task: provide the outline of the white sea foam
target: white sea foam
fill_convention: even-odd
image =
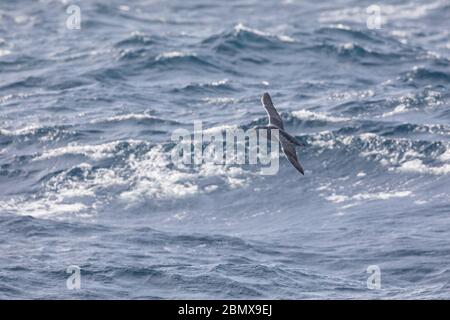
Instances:
[[[215,81],[214,81],[208,84],[210,85],[216,87],[214,86],[219,86],[224,85],[229,83],[230,81],[230,80],[226,78],[221,80]]]
[[[27,23],[30,19],[30,17],[25,15],[19,15],[14,17],[14,22],[18,24],[23,24]]]
[[[401,198],[408,197],[412,195],[411,191],[406,190],[404,191],[380,192],[368,193],[358,193],[350,196],[348,195],[343,195],[333,194],[325,198],[334,203],[340,203],[350,201],[358,201],[365,200],[369,201],[378,200],[388,200],[394,198]]]
[[[340,24],[330,25],[330,28],[334,28],[342,30],[347,30],[347,31],[351,30],[351,27],[350,26],[339,23]]]
[[[158,61],[166,59],[171,59],[175,58],[192,56],[193,57],[197,55],[194,53],[186,52],[172,51],[170,52],[164,52],[156,56],[155,60]]]
[[[120,161],[112,167],[100,168],[88,163],[83,163],[58,173],[42,185],[42,193],[28,198],[23,197],[5,201],[0,201],[0,210],[38,217],[55,217],[65,215],[95,215],[98,209],[112,201],[122,201],[127,207],[149,199],[178,199],[215,191],[219,188],[241,188],[247,186],[252,173],[236,166],[218,165],[211,163],[181,168],[175,168],[171,161],[170,153],[161,146],[157,146],[142,154],[133,153]],[[73,145],[47,151],[37,159],[44,159],[71,154],[81,154],[87,157],[92,161],[96,161],[109,157],[118,157],[116,148],[120,141],[97,145]],[[144,142],[129,140],[130,145]]]
[[[15,212],[19,215],[27,215],[35,217],[42,218],[54,217],[60,215],[69,213],[74,214],[78,213],[86,209],[88,207],[82,203],[78,202],[74,203],[64,203],[50,199],[41,198],[43,199],[39,199],[31,201],[25,201],[18,199],[13,199],[6,201],[0,201],[0,210],[8,212]]]
[[[414,148],[415,142],[404,138],[393,138],[387,139],[372,133],[368,133],[352,136],[337,136],[329,130],[315,134],[311,138],[310,144],[319,147],[321,153],[326,149],[333,149],[343,147],[350,147],[354,145],[364,144],[364,148],[358,152],[360,156],[371,161],[377,161],[382,165],[388,167],[390,171],[411,172],[417,172],[427,174],[441,175],[450,173],[450,145],[446,145],[443,153],[436,158],[442,163],[432,166],[424,164],[423,161],[426,156]]]
[[[418,159],[414,159],[403,163],[401,165],[398,169],[398,171],[407,172],[414,172],[427,174],[440,175],[450,174],[450,164],[448,163],[443,164],[439,166],[428,166],[424,164],[422,160]]]
[[[355,176],[360,177],[365,177],[366,175],[366,173],[364,172],[360,172]]]
[[[339,195],[333,194],[325,198],[328,200],[335,203],[340,203],[348,200],[348,196],[344,195]]]
[[[116,189],[120,186],[124,186],[127,181],[111,169],[102,168],[94,170],[90,164],[83,163],[64,171],[58,174],[45,183],[42,188],[43,194],[35,195],[28,199],[23,197],[0,202],[0,209],[7,211],[15,212],[20,215],[30,215],[36,217],[56,217],[69,214],[74,215],[92,216],[96,211],[97,206],[106,201],[105,197],[99,196],[98,192],[102,190],[106,191],[110,188]],[[76,168],[82,173],[78,176],[72,176],[71,173]]]
[[[58,148],[47,150],[40,155],[34,158],[33,161],[38,161],[66,155],[81,155],[85,156],[94,160],[98,160],[106,158],[111,157],[117,156],[117,146],[124,141],[115,141],[97,145],[80,145],[76,143],[70,144],[66,146]],[[136,140],[127,140],[126,142],[133,146],[141,143],[145,143],[144,141]]]
[[[193,195],[200,193],[213,191],[209,187],[201,189],[199,185],[199,181],[205,178],[215,177],[232,188],[243,186],[247,183],[247,177],[242,168],[216,165],[210,163],[206,163],[193,168],[187,168],[184,170],[172,168],[171,163],[170,155],[162,150],[162,147],[159,146],[154,148],[142,157],[136,157],[132,155],[129,160],[129,167],[132,171],[127,180],[131,183],[130,190],[121,193],[120,197],[124,200],[134,202],[144,198],[180,198]]]
[[[6,135],[13,136],[18,136],[23,135],[32,134],[42,126],[38,124],[32,124],[30,125],[24,126],[24,127],[12,130],[2,129],[1,132]]]
[[[382,114],[382,117],[389,117],[400,113],[404,113],[408,111],[412,111],[411,110],[410,108],[409,110],[405,104],[400,104],[391,111],[386,113]]]
[[[450,147],[448,147],[444,153],[440,155],[439,159],[444,162],[449,161],[450,161]]]
[[[397,99],[399,103],[392,111],[386,112],[381,117],[387,117],[403,113],[420,110],[417,105],[421,105],[422,108],[433,109],[433,108],[442,106],[444,104],[441,92],[426,89],[420,97],[410,93],[402,96]],[[408,75],[408,77],[412,78],[412,75]],[[413,70],[417,70],[416,66]]]
[[[362,193],[356,194],[352,196],[352,199],[359,200],[387,200],[393,198],[401,198],[408,197],[412,195],[412,191],[404,191],[383,192],[373,193]]]
[[[292,38],[288,36],[284,35],[274,34],[266,32],[264,32],[260,30],[247,27],[241,23],[240,23],[234,27],[235,32],[238,33],[242,31],[252,33],[259,36],[266,37],[273,37],[283,42],[294,42],[296,41]]]
[[[0,49],[0,57],[5,56],[11,54],[11,51],[6,49]]]
[[[314,112],[307,110],[298,110],[298,111],[291,112],[293,116],[301,120],[314,120],[332,122],[342,122],[351,120],[349,118],[339,117],[334,116],[321,112]]]
[[[105,119],[101,119],[92,121],[91,123],[95,123],[107,121],[106,122],[122,121],[133,120],[145,120],[158,119],[158,118],[150,114],[144,114],[146,113],[140,114],[132,113],[130,114],[116,115],[108,117]]]

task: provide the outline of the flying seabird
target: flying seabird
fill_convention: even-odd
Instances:
[[[253,128],[256,129],[277,129],[279,132],[279,139],[284,154],[289,161],[300,173],[304,175],[304,171],[298,160],[295,148],[295,146],[305,146],[297,141],[296,138],[289,134],[284,130],[284,126],[281,118],[274,106],[271,99],[270,95],[268,93],[264,93],[261,99],[263,105],[268,115],[269,119],[269,125],[260,125]]]

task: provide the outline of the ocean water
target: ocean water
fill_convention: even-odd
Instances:
[[[444,0],[378,1],[381,17],[375,27],[367,10],[372,1],[340,0],[327,2],[311,1],[116,1],[1,0],[0,5],[0,299],[38,298],[87,299],[268,299],[449,299],[450,291],[450,3]],[[288,131],[306,145],[297,152],[306,173],[303,177],[282,157],[277,175],[262,175],[258,165],[195,165],[180,169],[171,163],[172,133],[179,128],[192,131],[194,121],[201,120],[205,129],[219,132],[227,128],[247,128],[267,122],[259,97],[269,91]],[[66,269],[72,265],[80,267],[81,289],[68,290]],[[379,268],[379,287],[369,290],[367,268]],[[81,29],[73,29],[73,11],[65,12],[71,4],[80,7]]]

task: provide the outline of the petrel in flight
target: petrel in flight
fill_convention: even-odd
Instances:
[[[256,126],[255,129],[275,129],[279,130],[279,139],[284,154],[291,164],[304,176],[304,170],[300,164],[297,157],[295,146],[305,146],[297,141],[296,138],[286,132],[284,129],[283,123],[281,118],[274,106],[271,99],[270,95],[268,93],[264,93],[261,99],[263,105],[268,115],[269,119],[269,125]]]

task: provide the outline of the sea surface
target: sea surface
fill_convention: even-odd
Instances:
[[[376,299],[450,299],[450,2],[445,0],[378,1],[380,20],[371,20],[372,1],[341,0],[333,1],[116,1],[1,0],[0,5],[0,299],[8,299]],[[297,150],[306,175],[300,175],[283,156],[277,175],[262,175],[260,165],[194,165],[181,168],[171,163],[172,133],[179,128],[193,131],[193,121],[202,120],[204,129],[219,133],[228,128],[247,129],[268,122],[259,97],[269,91],[288,131],[306,146]],[[67,286],[68,266],[80,267],[80,290]],[[80,29],[76,29],[76,10],[65,11],[73,4],[80,9]]]

